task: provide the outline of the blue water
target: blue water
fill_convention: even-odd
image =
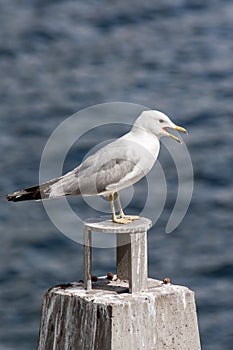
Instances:
[[[203,350],[231,350],[233,341],[233,300],[232,293],[233,271],[233,236],[232,203],[233,143],[232,122],[233,100],[232,96],[233,78],[233,2],[225,0],[134,1],[130,0],[106,1],[0,0],[0,146],[1,150],[0,177],[0,191],[2,195],[37,183],[41,154],[49,136],[61,121],[78,110],[99,103],[114,101],[125,101],[144,105],[162,110],[189,130],[190,136],[185,139],[192,159],[195,176],[194,192],[190,208],[181,225],[170,236],[164,233],[170,210],[170,202],[166,203],[165,210],[156,225],[149,233],[149,262],[150,276],[161,279],[169,276],[173,283],[185,285],[195,290],[202,346]],[[27,350],[36,348],[43,292],[54,284],[74,281],[82,278],[82,247],[61,234],[50,221],[41,203],[9,203],[2,199],[0,203],[1,232],[0,257],[0,350]],[[95,274],[102,275],[114,268],[113,249],[95,249]],[[167,161],[170,193],[175,192],[177,184],[169,175],[174,173],[174,163]],[[79,160],[72,152],[68,167],[75,167]],[[160,159],[166,163],[166,152],[162,147]],[[136,198],[129,210],[138,207]],[[90,149],[87,141],[82,156]]]

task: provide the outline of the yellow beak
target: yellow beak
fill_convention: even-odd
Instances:
[[[182,141],[174,135],[169,132],[168,132],[167,128],[163,128],[167,131],[168,135],[169,136],[178,142],[182,144]],[[184,128],[179,126],[175,126],[174,129],[178,131],[182,132],[186,134],[188,134],[187,130]]]

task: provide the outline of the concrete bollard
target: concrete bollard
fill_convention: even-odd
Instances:
[[[131,350],[201,350],[198,328],[194,293],[187,288],[148,278],[147,273],[147,253],[146,240],[147,230],[151,224],[150,220],[142,218],[125,226],[114,224],[107,220],[90,220],[84,224],[84,248],[85,282],[67,284],[53,287],[45,294],[43,303],[38,350],[120,350],[124,349]],[[91,282],[91,234],[96,231],[115,233],[117,237],[117,274],[111,282],[105,277],[101,277],[95,282]],[[122,242],[126,243],[122,247]]]

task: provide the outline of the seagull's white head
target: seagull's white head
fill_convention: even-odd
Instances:
[[[148,111],[143,111],[141,114],[134,123],[133,130],[138,129],[143,129],[159,138],[163,136],[168,136],[181,143],[182,143],[181,140],[174,135],[170,133],[167,129],[172,129],[187,133],[186,129],[176,125],[172,122],[168,116],[161,112],[156,110],[146,110]]]

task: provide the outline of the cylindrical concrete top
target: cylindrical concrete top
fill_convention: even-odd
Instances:
[[[112,221],[109,217],[103,216],[102,217],[91,219],[87,219],[84,223],[84,227],[93,231],[108,233],[138,233],[147,231],[152,225],[152,221],[146,218],[142,217],[127,224],[120,224],[112,222]]]

